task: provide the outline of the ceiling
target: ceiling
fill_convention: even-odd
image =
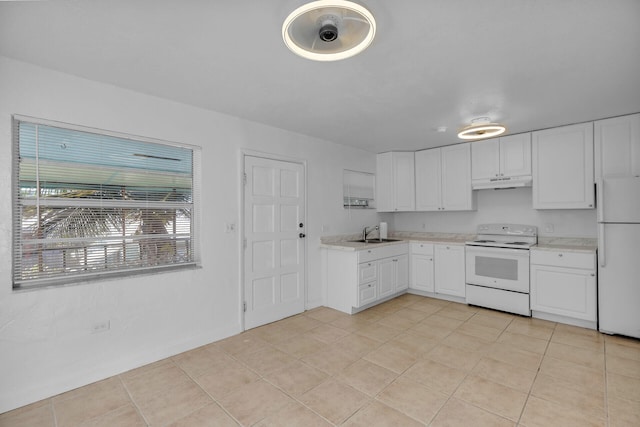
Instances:
[[[0,55],[90,79],[212,110],[374,152],[421,149],[457,143],[456,131],[474,118],[485,116],[505,124],[512,134],[640,111],[640,0],[361,0],[377,19],[377,35],[371,46],[362,54],[338,62],[316,62],[297,57],[284,46],[280,30],[285,17],[305,0],[95,0],[89,1],[0,2]],[[436,131],[444,125],[446,132]]]

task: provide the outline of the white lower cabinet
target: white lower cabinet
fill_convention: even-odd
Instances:
[[[435,291],[434,286],[434,254],[433,256],[434,245],[430,243],[412,243],[410,248],[411,258],[411,276],[410,289],[432,293]]]
[[[465,282],[465,247],[462,245],[451,245],[435,244],[434,249],[435,261],[434,286],[436,294],[441,294],[464,298],[466,289]]]
[[[562,322],[595,329],[597,325],[597,295],[596,262],[595,253],[587,252],[576,252],[541,250],[531,249],[530,272],[531,277],[530,302],[533,316],[549,320]]]
[[[351,314],[378,301],[382,301],[405,292],[409,285],[408,243],[399,243],[394,245],[376,246],[356,251],[326,250],[327,306]]]
[[[378,261],[378,270],[379,274],[378,287],[378,298],[384,298],[393,294],[395,290],[396,274],[396,265],[397,259],[391,258],[386,258]]]

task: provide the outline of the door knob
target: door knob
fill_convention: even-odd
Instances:
[[[301,238],[303,238],[307,236],[303,233],[300,233],[299,236]]]

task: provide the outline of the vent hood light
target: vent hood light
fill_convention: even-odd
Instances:
[[[366,49],[372,43],[376,30],[376,23],[372,14],[364,7],[351,1],[341,0],[317,0],[306,4],[296,9],[285,19],[282,29],[282,36],[285,44],[294,53],[305,58],[318,61],[334,61],[344,59],[355,55]]]
[[[494,137],[502,134],[506,131],[506,127],[504,125],[490,122],[489,118],[484,117],[472,120],[472,124],[461,129],[458,134],[458,138],[465,140],[474,140]]]

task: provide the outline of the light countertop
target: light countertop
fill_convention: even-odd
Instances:
[[[412,232],[400,231],[389,233],[388,239],[398,239],[394,242],[370,243],[355,242],[351,241],[361,239],[361,235],[350,235],[328,236],[321,238],[321,248],[349,251],[355,251],[372,248],[412,242],[422,242],[439,244],[464,245],[466,241],[475,240],[476,234],[421,232]],[[538,244],[531,249],[537,250],[581,252],[595,252],[597,249],[597,239],[583,238],[539,237]]]
[[[467,241],[475,238],[475,234],[438,233],[428,232],[393,232],[388,235],[388,239],[395,239],[399,240],[395,242],[369,243],[353,242],[349,240],[356,240],[361,239],[361,235],[350,235],[330,236],[321,238],[321,248],[350,251],[368,249],[372,248],[412,242],[417,242],[440,243],[455,245],[463,245]],[[376,240],[374,236],[371,240]]]
[[[572,252],[595,252],[597,249],[597,239],[585,238],[572,238],[550,237],[538,237],[538,244],[531,249],[541,250],[558,251],[558,250]]]

